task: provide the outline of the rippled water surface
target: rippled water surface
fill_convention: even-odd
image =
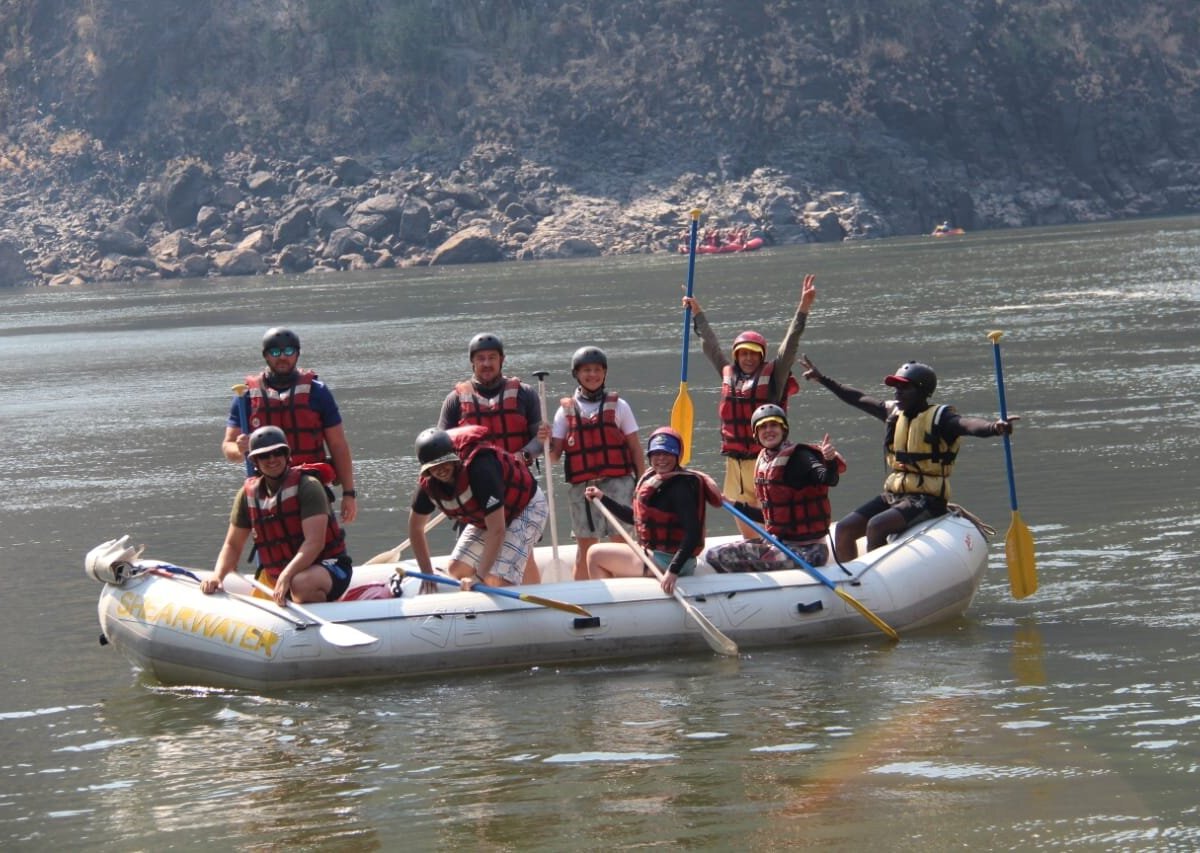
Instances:
[[[506,338],[511,372],[549,369],[552,398],[568,392],[570,353],[585,342],[604,346],[611,360],[609,383],[630,399],[643,428],[665,422],[679,387],[683,258],[662,256],[290,279],[232,280],[0,292],[0,482],[6,495],[0,550],[5,596],[0,673],[0,847],[7,849],[568,849],[591,847],[896,850],[1025,849],[1187,850],[1199,847],[1200,587],[1198,572],[1200,221],[1195,218],[786,249],[698,261],[695,291],[724,340],[750,326],[779,341],[806,271],[816,272],[819,297],[801,347],[828,375],[871,390],[904,359],[921,358],[939,370],[939,398],[970,414],[995,415],[997,406],[989,331],[1001,328],[1009,410],[1023,417],[1013,444],[1021,515],[1035,539],[1041,590],[1018,602],[1008,592],[1002,539],[1011,519],[1001,443],[968,439],[955,474],[955,498],[998,528],[988,578],[966,618],[886,644],[875,640],[753,652],[733,661],[706,655],[558,669],[539,668],[273,695],[161,687],[141,680],[113,650],[97,645],[96,586],[81,573],[82,555],[97,542],[128,532],[166,560],[208,566],[217,552],[239,474],[217,452],[230,386],[255,366],[262,329],[283,322],[301,331],[306,359],[337,393],[359,469],[361,516],[348,535],[360,560],[402,540],[415,471],[411,441],[466,369],[466,340],[485,328]],[[793,432],[805,439],[829,433],[852,465],[832,496],[839,515],[879,489],[881,426],[810,384],[793,405]],[[697,465],[716,475],[715,376],[695,346],[688,379],[697,414]]]

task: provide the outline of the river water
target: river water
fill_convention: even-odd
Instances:
[[[988,331],[1001,328],[1008,408],[1022,417],[1013,445],[1020,513],[1035,539],[1041,590],[1018,602],[1008,592],[1002,541],[1011,519],[1001,441],[966,440],[955,477],[955,498],[997,528],[988,576],[967,618],[888,643],[870,640],[752,652],[732,661],[708,655],[561,668],[540,668],[267,695],[158,686],[139,679],[117,652],[97,645],[96,585],[81,572],[86,550],[123,532],[150,546],[146,555],[204,567],[216,557],[239,474],[217,451],[231,385],[259,364],[258,341],[265,326],[288,323],[302,334],[305,358],[335,389],[357,461],[361,514],[347,535],[360,561],[404,538],[405,508],[414,484],[413,436],[435,420],[442,396],[467,372],[466,343],[476,331],[495,330],[507,340],[510,373],[548,369],[551,398],[568,393],[570,353],[586,342],[607,349],[610,386],[628,396],[644,429],[665,422],[679,388],[683,257],[659,256],[314,277],[171,282],[0,292],[0,482],[6,495],[0,549],[4,594],[0,672],[0,847],[7,849],[414,849],[557,850],[596,847],[889,850],[1014,849],[1180,850],[1200,847],[1200,671],[1197,492],[1200,475],[1197,332],[1200,327],[1200,218],[1185,218],[771,250],[698,260],[695,291],[723,340],[750,326],[779,342],[805,272],[816,272],[819,295],[801,348],[831,377],[882,393],[881,378],[908,358],[929,361],[940,373],[938,397],[969,414],[994,416],[998,409]],[[839,515],[879,490],[881,426],[808,382],[793,404],[793,436],[815,440],[827,431],[851,463],[832,500]],[[716,474],[715,375],[694,344],[688,384],[697,411],[695,465]]]

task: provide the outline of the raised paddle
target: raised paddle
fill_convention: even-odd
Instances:
[[[473,585],[472,590],[490,595],[515,599],[539,606],[560,610],[572,614],[589,617],[593,614],[580,606],[527,593],[522,593],[502,587],[494,587],[478,582]],[[456,586],[461,586],[460,581],[455,578],[443,575],[431,574],[413,570],[403,570],[402,575],[430,582]],[[397,569],[397,573],[401,573],[401,569]]]
[[[687,387],[688,358],[690,338],[691,316],[690,306],[685,305],[684,310],[680,389],[672,407],[671,418],[671,425],[683,438],[683,446],[679,464],[686,465],[689,461],[693,434],[694,408]],[[686,296],[691,297],[693,293],[698,227],[701,210],[697,208],[690,211],[689,255],[686,288]]]
[[[307,619],[319,625],[319,635],[332,645],[340,647],[355,647],[378,643],[379,639],[352,626],[327,620],[302,606],[289,600],[284,604],[284,609],[290,608]],[[249,576],[239,575],[247,582],[260,591],[273,598],[274,591],[268,586]]]
[[[545,469],[544,474],[549,513],[549,525],[551,534],[552,556],[556,570],[559,560],[558,543],[553,486],[553,481],[549,442],[543,444],[543,464]],[[545,380],[550,372],[543,370],[536,370],[533,374],[538,380],[538,389],[540,412],[542,423],[548,423],[548,416],[546,400]]]
[[[686,600],[677,585],[671,594],[698,626],[711,649],[720,654],[735,657],[740,653],[736,643],[721,632],[701,611]],[[641,559],[643,563],[660,582],[665,579],[663,572],[646,553],[643,548],[639,547],[624,527],[603,504],[600,499],[593,499],[593,503],[636,555]]]
[[[247,393],[249,387],[241,382],[232,386],[236,402],[240,427],[242,434],[249,435],[249,417]],[[254,466],[247,455],[244,463],[247,476],[253,476],[255,472]]]
[[[1006,535],[1005,550],[1012,597],[1019,599],[1029,596],[1037,590],[1038,584],[1032,535],[1019,514],[1009,433],[1003,436],[1012,515],[1010,527]],[[1002,330],[988,332],[988,338],[992,341],[1001,420],[1008,421],[999,341],[1003,334]]]
[[[724,500],[723,505],[727,511],[742,521],[766,540],[778,548],[801,568],[857,610],[875,626],[893,640],[899,640],[899,634],[879,617],[851,595],[836,585],[826,576],[790,549],[779,540],[731,504],[728,500]]]
[[[402,553],[411,545],[411,539],[406,539],[390,550],[378,554],[366,561],[362,565],[398,562]],[[446,519],[446,515],[440,511],[424,525],[424,530],[427,534]]]

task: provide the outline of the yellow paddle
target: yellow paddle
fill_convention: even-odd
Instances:
[[[1029,530],[1021,518],[1018,508],[1010,438],[1007,433],[1003,436],[1005,451],[1012,517],[1010,527],[1006,535],[1005,547],[1011,592],[1014,598],[1021,599],[1034,593],[1038,587],[1033,540]],[[1008,421],[999,341],[1004,333],[998,330],[988,333],[988,339],[992,340],[1001,419]]]
[[[680,388],[671,412],[671,426],[683,437],[683,446],[679,464],[685,465],[689,462],[692,442],[694,415],[693,405],[687,387],[688,354],[690,338],[691,316],[690,306],[684,308],[682,360]],[[699,218],[702,211],[697,208],[690,211],[691,220],[689,239],[689,254],[686,295],[691,298],[693,290]]]

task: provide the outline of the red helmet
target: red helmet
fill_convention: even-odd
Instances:
[[[761,357],[765,359],[767,346],[767,340],[760,334],[753,331],[744,331],[735,338],[732,349],[732,354],[735,358],[739,349],[748,349],[758,353]]]

